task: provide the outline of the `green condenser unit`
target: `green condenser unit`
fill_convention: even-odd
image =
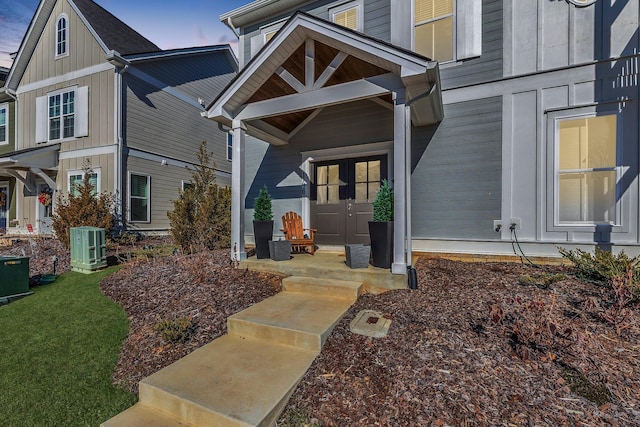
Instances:
[[[106,249],[105,230],[101,228],[83,226],[81,227],[74,227],[70,228],[71,264],[73,271],[84,273],[91,273],[107,266]]]
[[[30,293],[29,286],[29,257],[0,256],[0,300],[15,296],[22,296]]]

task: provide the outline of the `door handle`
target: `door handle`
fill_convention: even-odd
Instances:
[[[352,209],[352,203],[348,203],[347,208],[348,212],[348,216],[351,217],[352,215],[351,211]]]

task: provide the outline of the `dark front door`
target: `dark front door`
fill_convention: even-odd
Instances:
[[[362,158],[335,160],[314,163],[311,208],[311,218],[312,228],[317,228],[316,243],[330,245],[341,245],[347,243],[369,243],[368,222],[372,217],[372,203],[383,179],[387,178],[387,165],[386,156],[375,156]]]

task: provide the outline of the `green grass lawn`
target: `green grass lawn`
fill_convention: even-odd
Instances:
[[[111,378],[122,343],[128,332],[128,318],[119,306],[101,294],[98,285],[101,279],[115,270],[111,269],[88,275],[72,272],[64,274],[51,284],[34,288],[34,294],[4,306],[0,307],[0,423],[4,426],[96,426],[135,403],[135,396],[112,385]]]

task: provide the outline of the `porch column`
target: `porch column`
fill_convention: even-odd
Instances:
[[[232,127],[232,177],[231,181],[232,199],[231,226],[231,259],[237,261],[246,259],[245,245],[244,234],[245,236],[244,211],[245,179],[244,180],[245,166],[245,132],[246,128],[241,120],[233,120]]]
[[[406,274],[406,269],[407,265],[405,257],[406,227],[406,158],[407,130],[407,120],[405,100],[405,91],[402,89],[393,92],[394,104],[394,183],[393,187],[394,201],[394,235],[393,258],[391,269],[392,274]]]

